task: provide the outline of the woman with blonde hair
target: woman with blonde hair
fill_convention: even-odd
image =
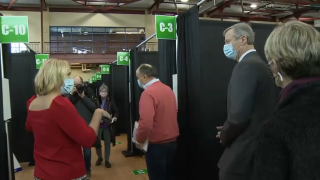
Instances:
[[[70,66],[67,61],[54,59],[49,59],[41,66],[35,78],[35,89],[37,96],[32,97],[28,103],[28,114],[26,124],[26,129],[33,132],[35,141],[34,146],[34,156],[36,164],[34,174],[36,180],[82,180],[86,179],[86,171],[81,146],[91,148],[96,140],[96,136],[99,128],[101,118],[104,117],[110,118],[110,114],[100,108],[95,111],[91,122],[88,126],[84,120],[79,116],[75,108],[67,98],[61,96],[61,88],[69,84],[71,80],[69,76],[71,72]]]
[[[270,68],[275,78],[275,82],[279,87],[283,88],[279,98],[278,106],[269,120],[261,130],[257,145],[253,168],[253,180],[313,180],[320,179],[320,150],[320,81],[320,37],[319,32],[313,27],[300,21],[291,21],[275,28],[268,38],[265,45],[265,53]]]

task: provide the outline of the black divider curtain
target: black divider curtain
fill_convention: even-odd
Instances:
[[[201,178],[201,174],[204,173],[203,170],[198,169],[199,164],[195,164],[195,158],[197,158],[196,149],[198,149],[201,144],[198,143],[200,137],[196,134],[199,132],[195,130],[200,126],[196,124],[200,117],[200,110],[202,106],[201,101],[201,84],[200,82],[201,78],[199,70],[200,63],[199,61],[200,57],[199,42],[199,24],[198,7],[196,6],[178,16],[177,20],[178,48],[178,58],[177,62],[178,66],[178,119],[180,134],[177,141],[178,146],[177,151],[177,164],[175,165],[177,174],[177,179],[205,179],[207,178]],[[213,179],[211,177],[207,179]]]
[[[0,143],[1,141],[0,148],[0,163],[2,168],[0,170],[0,175],[2,179],[9,179],[10,176],[8,166],[8,160],[7,141],[7,137],[6,132],[5,123],[3,120],[3,106],[7,105],[5,103],[4,105],[2,94],[2,77],[0,77],[0,104],[0,118]],[[3,60],[3,69],[5,69],[8,64],[5,64],[4,60],[8,61],[10,64],[11,60],[11,45],[9,44],[2,44],[2,49],[0,49],[1,52],[2,50],[3,55],[3,59],[0,59],[2,62]],[[11,134],[12,126],[12,121],[8,123],[9,128],[9,132],[10,140],[9,138],[10,143],[11,155],[12,153],[12,132]],[[12,160],[13,156],[11,156],[11,170],[12,168],[11,176],[13,180],[15,179],[14,175],[14,171],[13,162]],[[1,70],[1,66],[2,64],[0,64],[0,73],[2,73]],[[5,78],[9,78],[6,75]]]
[[[160,75],[159,69],[160,65],[159,54],[158,52],[138,52],[138,48],[130,50],[130,75],[129,73],[130,79],[130,120],[127,124],[127,128],[128,136],[127,134],[128,147],[127,151],[122,152],[126,157],[140,155],[140,151],[137,150],[133,144],[131,139],[132,137],[132,133],[135,121],[139,120],[139,102],[140,96],[143,90],[138,86],[137,81],[136,74],[136,70],[141,64],[145,63],[153,65],[158,71],[158,75]]]
[[[190,179],[218,179],[218,171],[217,164],[220,158],[224,148],[215,137],[217,133],[216,127],[223,125],[227,117],[226,103],[228,86],[232,71],[236,61],[226,58],[223,52],[224,38],[222,34],[225,29],[236,23],[232,22],[224,22],[208,20],[198,20],[198,10],[196,6],[178,17],[177,21],[178,27],[178,97],[179,109],[178,118],[180,130],[180,136],[178,139],[178,166],[180,166],[178,179],[187,178],[183,172],[196,172],[196,174],[192,173],[187,175]],[[255,47],[260,56],[265,60],[263,48],[267,38],[275,26],[263,24],[251,24],[255,34]],[[188,169],[190,164],[192,169]]]
[[[160,61],[158,69],[159,74],[159,78],[161,81],[163,83],[171,87],[171,89],[173,85],[172,82],[172,75],[177,73],[176,68],[176,41],[174,40],[167,40],[159,39],[158,41],[158,45],[159,59]]]
[[[26,103],[29,98],[35,94],[34,87],[34,78],[37,72],[35,60],[35,54],[32,50],[30,53],[15,53],[11,54],[11,58],[4,58],[4,62],[5,70],[4,69],[5,77],[9,78],[10,88],[11,110],[12,115],[11,126],[13,132],[11,132],[12,136],[12,151],[16,157],[19,162],[28,162],[32,159],[33,151],[33,146],[34,142],[33,135],[34,134],[26,132],[25,125],[27,114],[27,110]]]
[[[116,128],[116,135],[120,135],[120,133],[127,133],[127,129],[126,124],[130,120],[129,99],[129,66],[124,66],[113,64],[110,66],[111,74],[111,81],[110,85],[111,89],[111,93],[119,112],[119,116],[117,122],[115,122]]]
[[[103,83],[109,87],[109,93],[113,92],[111,90],[111,75],[109,74],[102,74],[102,78],[100,82],[99,80],[99,84],[102,85]]]

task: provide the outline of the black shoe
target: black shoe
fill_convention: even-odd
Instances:
[[[96,166],[100,166],[102,164],[103,160],[103,158],[98,158],[98,160],[96,162]]]
[[[111,166],[110,162],[106,161],[105,164],[106,169],[107,168],[111,168]]]

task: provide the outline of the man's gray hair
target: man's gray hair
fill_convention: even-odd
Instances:
[[[225,36],[225,35],[229,30],[233,29],[234,33],[233,37],[237,40],[243,36],[245,36],[247,37],[247,41],[248,45],[253,45],[254,43],[254,35],[255,35],[252,29],[249,24],[245,23],[238,23],[228,28],[223,32],[223,36]]]
[[[156,77],[158,76],[157,71],[155,67],[149,64],[141,64],[138,69],[138,72],[142,75],[146,75],[148,77]]]

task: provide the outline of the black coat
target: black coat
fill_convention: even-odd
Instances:
[[[114,117],[118,118],[118,114],[119,115],[118,109],[112,97],[108,96],[109,108],[108,112]],[[116,141],[114,129],[115,129],[115,125],[112,123],[108,124],[107,128],[109,128],[110,135],[111,141],[114,147],[116,145]],[[97,105],[99,109],[102,102],[102,101],[100,96],[98,96],[97,101]],[[100,143],[101,142],[96,142],[94,145],[94,147],[99,147]],[[110,122],[112,121],[108,119],[107,119],[103,119]],[[103,139],[103,136],[102,137]]]
[[[256,149],[254,161],[253,180],[320,180],[320,97],[320,82],[313,82],[299,87],[290,92],[286,99],[278,106],[275,112],[269,120],[267,124],[264,125],[258,137],[258,148]]]

